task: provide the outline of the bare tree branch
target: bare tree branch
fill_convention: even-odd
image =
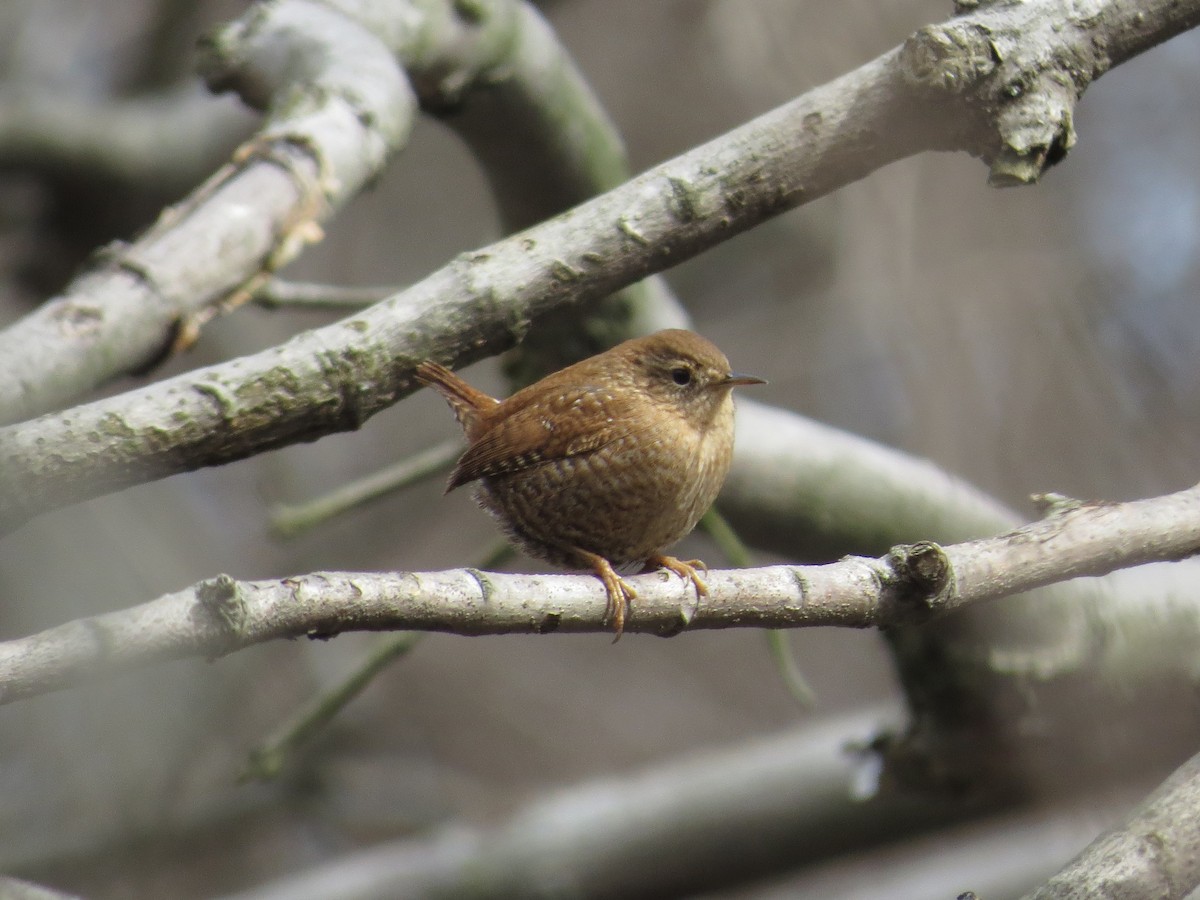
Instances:
[[[405,896],[549,896],[624,897],[641,894],[688,895],[775,869],[791,867],[883,840],[901,831],[908,835],[949,823],[971,812],[965,805],[891,791],[863,797],[865,759],[852,751],[868,742],[884,723],[896,718],[896,710],[875,709],[722,750],[574,786],[526,805],[501,824],[488,828],[448,827],[424,839],[388,842],[236,895],[237,900],[294,900],[332,896],[358,899]]]
[[[224,159],[230,145],[247,133],[254,117],[232,100],[215,100],[193,89],[99,105],[94,97],[69,97],[54,89],[27,90],[5,87],[0,90],[0,164],[70,172],[94,172],[126,184],[148,182],[168,188],[193,185],[199,173],[207,173]]]
[[[0,894],[8,900],[80,900],[80,895],[64,892],[25,880],[0,875]]]
[[[208,311],[251,278],[289,261],[317,231],[312,227],[357,193],[408,135],[416,104],[402,71],[386,47],[358,24],[315,3],[292,0],[288,3],[263,5],[213,42],[211,78],[218,84],[235,78],[270,90],[275,105],[265,124],[239,158],[219,171],[178,206],[167,209],[153,227],[128,247],[110,248],[95,267],[77,278],[64,293],[0,333],[0,422],[21,420],[53,407],[117,375],[142,370],[166,354],[189,317]],[[293,91],[307,98],[303,104],[294,101]]]
[[[828,192],[894,160],[924,149],[964,149],[1011,166],[1013,156],[1045,167],[1066,147],[1069,118],[1050,121],[1036,87],[1040,79],[1052,81],[1057,103],[1066,77],[1076,95],[1114,63],[1188,28],[1200,13],[1200,1],[1102,4],[1081,18],[1070,6],[1048,2],[991,6],[914,36],[909,43],[700,148],[683,155],[574,210],[452,263],[412,288],[340,323],[298,337],[280,347],[19,426],[0,429],[0,502],[4,527],[13,527],[38,512],[178,472],[219,464],[358,425],[413,389],[412,368],[422,357],[468,362],[515,344],[533,319],[566,304],[591,301],[693,255],[766,218]],[[1020,113],[1032,104],[1058,137],[1031,138]],[[934,33],[960,35],[956,42],[928,41]],[[1027,32],[1036,40],[1022,52]]]
[[[50,409],[117,376],[144,371],[189,341],[203,321],[247,299],[246,291],[320,235],[315,227],[380,171],[387,155],[405,141],[414,109],[408,85],[382,50],[403,61],[424,105],[435,112],[459,109],[465,93],[478,93],[471,114],[451,117],[453,126],[465,131],[490,170],[506,219],[528,224],[628,178],[621,142],[594,97],[532,6],[511,0],[468,6],[443,0],[395,0],[370,5],[286,0],[260,6],[210,39],[203,62],[213,89],[235,88],[249,104],[269,109],[267,123],[235,159],[131,246],[110,251],[61,296],[0,334],[0,362],[12,359],[11,393],[0,392],[0,423],[22,420]],[[251,187],[262,193],[261,206],[239,205],[248,197],[234,188],[252,177],[242,170],[273,162]],[[63,120],[59,101],[38,110],[39,119]],[[24,136],[27,116],[20,116],[8,130]],[[516,180],[512,165],[518,146],[523,170]],[[519,195],[535,179],[541,189]],[[126,167],[139,154],[123,154]]]
[[[1171,775],[1125,822],[1098,838],[1044,885],[1027,895],[1027,900],[1084,900],[1089,897],[1110,900],[1143,900],[1147,898],[1182,900],[1200,886],[1200,754],[1193,757]]]
[[[241,582],[224,575],[136,607],[76,621],[0,645],[0,704],[130,668],[190,656],[217,657],[266,640],[301,637],[326,638],[350,630],[434,630],[466,634],[605,632],[607,598],[602,585],[591,576],[497,574],[465,569],[431,573],[318,573],[275,581]],[[792,628],[825,625],[886,628],[924,622],[966,606],[1083,575],[1100,575],[1129,565],[1186,558],[1200,551],[1200,486],[1163,497],[1127,503],[1058,505],[1049,517],[1002,536],[942,548],[930,541],[897,547],[879,560],[852,556],[825,566],[784,566],[710,572],[706,578],[711,594],[702,600],[679,579],[660,572],[631,579],[639,594],[625,630],[670,636],[690,629],[740,627]]]

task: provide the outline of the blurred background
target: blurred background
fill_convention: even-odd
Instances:
[[[1185,35],[1103,77],[1078,106],[1078,147],[1035,188],[992,190],[980,161],[945,153],[910,159],[779,218],[665,274],[696,322],[742,368],[771,380],[755,397],[927,458],[1032,517],[1027,495],[1038,490],[1114,500],[1150,496],[1194,483],[1200,459],[1197,352],[1200,218],[1200,33]],[[900,698],[878,635],[820,628],[787,638],[820,700],[807,712],[789,696],[759,631],[687,634],[668,641],[631,634],[614,646],[603,636],[468,638],[432,634],[385,673],[269,786],[235,784],[248,752],[316,692],[347,675],[378,637],[262,646],[219,661],[178,663],[0,709],[0,869],[94,897],[203,897],[243,888],[381,840],[450,822],[493,823],[547,790],[781,732],[820,717]],[[220,164],[256,123],[231,97],[209,98],[194,75],[195,37],[246,8],[235,2],[10,0],[0,6],[0,327],[57,292],[98,246],[134,235]],[[285,543],[268,532],[268,506],[316,496],[459,433],[443,402],[424,391],[351,433],[146,486],[45,516],[0,543],[0,637],[16,637],[81,616],[140,603],[220,572],[257,579],[324,569],[430,570],[474,564],[498,536],[464,491],[444,497],[439,477]],[[897,45],[918,26],[947,17],[950,5],[920,0],[816,5],[774,0],[559,0],[539,4],[623,134],[635,172],[686,150]],[[381,181],[328,226],[326,239],[282,274],[300,281],[402,286],[500,235],[484,178],[452,132],[427,117]],[[207,327],[198,345],[153,378],[258,350],[334,316],[248,307]],[[62,105],[89,127],[31,135],[21,127],[28,104]],[[478,386],[504,393],[498,366],[489,361],[467,373]],[[717,550],[694,536],[681,551],[721,565]],[[123,135],[115,155],[102,152],[107,131]]]

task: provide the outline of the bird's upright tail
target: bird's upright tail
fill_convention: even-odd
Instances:
[[[426,361],[419,364],[415,371],[416,378],[422,383],[434,389],[446,399],[470,440],[473,436],[473,432],[480,420],[482,414],[496,407],[500,401],[473,387],[449,369],[435,362]]]

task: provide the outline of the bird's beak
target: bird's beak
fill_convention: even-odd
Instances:
[[[765,384],[769,383],[765,379],[755,376],[738,373],[731,373],[723,379],[722,384],[731,386],[746,385]]]

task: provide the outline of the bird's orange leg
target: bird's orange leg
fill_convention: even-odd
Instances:
[[[606,612],[606,620],[611,622],[615,632],[614,643],[621,637],[626,619],[631,607],[631,602],[637,595],[633,587],[620,577],[606,558],[579,548],[572,548],[577,557],[594,571],[604,584],[608,597]]]

